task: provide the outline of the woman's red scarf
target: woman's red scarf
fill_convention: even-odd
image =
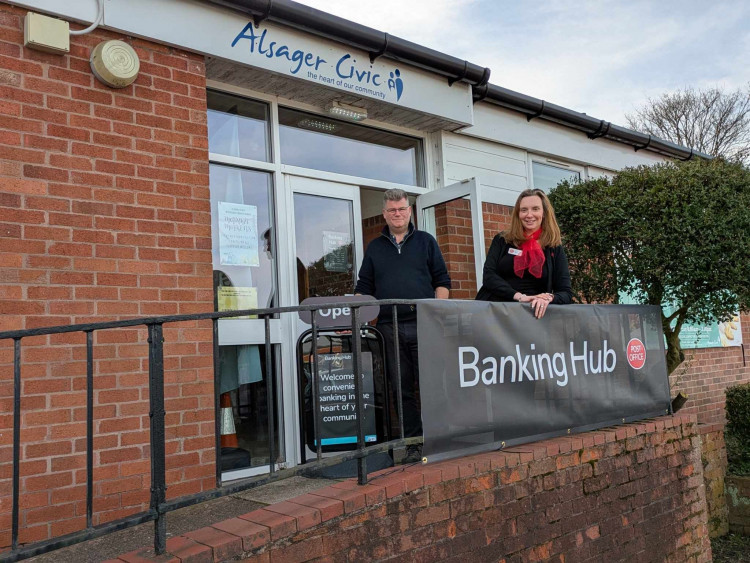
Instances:
[[[536,278],[540,278],[545,260],[545,255],[538,241],[542,231],[539,229],[530,235],[526,236],[526,240],[521,244],[519,248],[523,253],[514,257],[514,272],[519,277],[523,277],[524,271],[528,269],[529,273]]]

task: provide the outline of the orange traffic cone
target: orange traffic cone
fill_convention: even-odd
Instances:
[[[220,447],[239,448],[235,425],[230,392],[220,394],[221,422],[220,429]]]

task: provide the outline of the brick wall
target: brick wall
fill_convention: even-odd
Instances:
[[[702,424],[725,423],[725,391],[727,387],[750,382],[750,371],[747,347],[750,342],[750,315],[744,313],[740,318],[745,349],[737,346],[733,347],[685,350],[686,360],[670,375],[670,383],[674,396],[679,390],[687,394],[689,399],[685,407],[686,412],[694,412]]]
[[[362,220],[363,244],[363,250],[366,250],[371,241],[379,236],[383,228],[386,225],[384,217],[380,214],[372,217],[366,218]]]
[[[375,474],[363,488],[350,480],[168,540],[167,549],[178,558],[190,555],[220,562],[244,556],[248,562],[289,561],[483,561],[711,561],[711,548],[707,532],[707,513],[700,458],[700,442],[694,416],[680,415],[573,436],[569,436],[491,453],[432,464],[387,469]],[[147,550],[124,555],[121,560],[152,560]]]
[[[435,217],[436,239],[446,262],[451,281],[451,298],[458,299],[473,299],[476,294],[476,280],[470,202],[462,198],[435,206]]]
[[[452,281],[451,297],[458,299],[473,299],[477,292],[472,224],[469,199],[458,199],[435,207],[435,215],[437,240],[446,261]],[[488,250],[494,236],[509,227],[512,207],[484,202],[483,207],[483,215],[485,247]]]
[[[23,17],[26,11],[0,3],[0,331],[141,316],[212,311],[212,280],[204,65],[202,57],[103,31],[72,38],[71,53],[63,57],[23,48]],[[23,339],[20,542],[40,540],[85,527],[85,338],[80,334]],[[99,332],[95,338],[95,469],[95,525],[143,509],[148,506],[150,470],[146,331],[129,329]],[[213,379],[210,325],[183,324],[165,327],[168,497],[213,487]],[[0,547],[9,545],[12,442],[12,354],[7,340],[0,347]],[[142,69],[136,83],[118,91],[96,81],[89,67],[89,53],[101,40],[121,38],[137,49]]]
[[[488,251],[494,237],[498,234],[510,228],[511,218],[513,210],[513,206],[507,206],[485,202],[483,205],[483,221],[485,241],[485,246]]]
[[[708,514],[708,528],[710,537],[719,537],[724,535],[729,531],[728,522],[728,512],[725,494],[725,480],[727,465],[727,457],[722,424],[704,425],[698,426],[701,440],[701,459],[706,490],[706,495]]]

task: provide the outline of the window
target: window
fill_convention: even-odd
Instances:
[[[286,108],[279,108],[281,162],[285,164],[409,185],[423,185],[419,164],[421,160],[421,145],[418,139]]]
[[[534,188],[540,189],[548,192],[555,187],[561,182],[566,180],[573,181],[581,179],[581,172],[563,167],[532,161],[532,166],[533,184]]]
[[[356,283],[354,247],[354,224],[352,202],[345,200],[299,193],[294,193],[298,283],[298,296],[300,304],[306,297],[321,296],[333,296],[349,294]]]
[[[271,177],[269,173],[255,171],[214,164],[210,164],[210,175],[212,234],[212,254],[218,305],[218,310],[261,308],[272,306],[276,299],[276,287],[274,271],[275,237],[272,228]]]
[[[217,92],[209,91],[207,97],[208,113],[209,152],[230,156],[262,161],[270,162],[270,154],[268,106],[263,103],[239,97]]]
[[[278,296],[274,262],[276,238],[272,226],[272,177],[270,173],[212,163],[209,169],[211,206],[212,250],[216,311],[224,311],[271,307],[276,304]],[[278,345],[272,346],[270,374],[265,360],[264,347],[248,336],[248,321],[232,319],[218,321],[233,324],[234,341],[246,342],[219,346],[219,391],[222,403],[222,424],[227,424],[226,434],[235,437],[235,443],[222,444],[219,460],[226,479],[247,476],[231,472],[266,466],[271,463],[268,425],[274,425],[276,459],[283,450],[279,414],[270,422],[267,406],[270,380],[278,381]],[[278,404],[278,384],[274,384],[273,399]],[[223,413],[230,405],[232,414],[228,421]]]

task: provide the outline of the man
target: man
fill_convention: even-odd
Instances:
[[[370,242],[365,254],[354,293],[373,296],[377,299],[397,299],[448,298],[451,283],[443,257],[435,239],[428,233],[416,230],[411,222],[411,209],[405,191],[397,189],[385,191],[383,214],[387,225],[379,237]],[[405,437],[421,436],[422,432],[421,416],[417,396],[417,386],[419,382],[416,315],[415,306],[398,305],[398,331],[404,427]],[[385,338],[388,371],[394,391],[396,387],[396,352],[393,345],[393,323],[392,306],[383,306],[380,311],[377,327]],[[421,446],[408,446],[404,463],[413,463],[421,460]]]

